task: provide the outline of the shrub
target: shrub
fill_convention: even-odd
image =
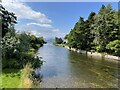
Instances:
[[[115,55],[116,55],[120,56],[120,40],[115,40],[108,43],[110,44],[107,44],[106,49],[108,49],[108,51],[109,51]]]

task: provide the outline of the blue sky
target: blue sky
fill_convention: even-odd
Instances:
[[[32,3],[34,2],[30,3],[31,2],[27,3],[28,5],[36,11],[40,11],[46,14],[53,22],[54,27],[58,28],[62,31],[66,33],[68,33],[74,25],[78,20],[80,16],[84,17],[84,19],[88,19],[87,18],[91,11],[93,11],[97,13],[101,7],[102,4],[107,5],[109,4],[109,2],[105,3],[106,2],[101,3],[103,2],[84,2],[86,3],[80,2],[81,3],[75,2],[77,3],[70,2],[64,3],[66,2],[60,3],[61,2],[53,3],[54,2],[48,3],[37,3],[39,2],[35,3],[36,2]],[[116,9],[118,9],[118,3],[111,3],[113,8]]]
[[[57,3],[52,2],[46,3],[48,2],[30,2],[22,3],[24,2],[19,2],[19,4],[13,5],[11,4],[13,8],[10,7],[10,3],[9,6],[6,3],[5,7],[11,11],[15,12],[17,14],[18,18],[18,24],[16,25],[16,29],[20,31],[24,30],[25,31],[32,31],[30,32],[38,36],[42,36],[46,38],[50,38],[55,36],[59,36],[62,37],[66,34],[73,28],[75,24],[78,20],[80,16],[84,17],[84,19],[87,19],[88,15],[93,11],[97,13],[98,13],[99,9],[100,9],[102,4],[107,5],[110,3],[111,3],[112,7],[117,10],[118,8],[118,3],[112,2],[78,2],[75,3],[71,2],[55,2]],[[22,8],[18,11],[16,10],[21,7]],[[21,13],[24,12],[24,14]],[[17,9],[15,9],[16,7]],[[22,5],[19,5],[20,4]]]

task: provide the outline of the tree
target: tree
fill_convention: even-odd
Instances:
[[[14,13],[12,13],[8,12],[0,3],[0,18],[1,16],[0,20],[2,27],[2,56],[3,60],[6,56],[8,58],[13,56],[12,55],[12,54],[14,51],[19,42],[18,38],[17,38],[15,33],[14,24],[18,23],[16,22],[17,18]]]
[[[1,20],[0,20],[2,23],[2,37],[4,37],[6,33],[12,29],[14,30],[14,24],[18,23],[16,22],[17,18],[14,13],[12,13],[8,12],[0,3],[0,14]]]
[[[65,35],[64,39],[68,39],[68,35],[69,34]]]
[[[102,6],[99,11],[97,15],[95,12],[91,12],[88,17],[88,19],[84,21],[84,20],[81,16],[79,20],[75,25],[73,29],[71,29],[70,33],[65,36],[67,37],[65,37],[68,41],[68,43],[67,43],[69,47],[71,47],[84,50],[91,50],[93,49],[99,52],[105,52],[110,53],[108,52],[115,53],[118,55],[119,55],[118,53],[119,49],[118,48],[120,47],[115,48],[117,44],[118,47],[118,41],[115,40],[120,40],[120,31],[119,27],[120,25],[119,20],[118,18],[120,14],[120,10],[118,11],[113,10],[110,4],[106,5],[108,6],[102,5]],[[114,50],[112,50],[112,47],[114,47]]]
[[[109,54],[110,52],[116,54],[114,55],[120,56],[120,40],[115,40],[110,42],[109,41],[109,45],[108,43],[106,47],[109,51]]]
[[[63,42],[62,38],[55,37],[55,44],[62,44]]]
[[[6,33],[6,34],[2,40],[2,58],[4,59],[13,57],[13,54],[17,47],[20,43],[19,39],[16,37],[15,33],[11,31],[11,32]]]
[[[32,49],[32,45],[40,44],[39,46],[39,48],[42,43],[43,45],[43,38],[40,38],[34,37],[35,39],[33,43],[31,45],[31,36],[29,34],[23,33],[19,33],[21,34],[16,33],[14,28],[14,24],[16,24],[17,17],[16,17],[14,13],[11,13],[6,10],[1,4],[0,7],[0,14],[1,16],[0,21],[2,24],[2,35],[3,33],[2,40],[2,59],[3,59],[2,61],[3,65],[2,63],[2,68],[17,68],[19,69],[25,67],[23,66],[27,64],[28,63],[32,63],[30,64],[34,67],[32,68],[36,67],[40,67],[42,64],[41,58],[37,57],[35,59],[35,57],[32,52],[32,56],[31,54],[30,49]]]
[[[95,37],[94,42],[96,45],[96,49],[98,49],[98,51],[104,51],[102,52],[106,51],[106,48],[105,48],[107,44],[111,41],[118,39],[119,33],[118,24],[114,22],[116,22],[115,13],[115,12],[116,11],[112,10],[112,8],[110,4],[106,7],[103,5],[98,14],[97,16],[96,14],[95,21],[95,29],[94,27],[95,31]]]
[[[71,30],[68,36],[68,43],[69,47],[71,47],[79,49],[85,50],[86,46],[86,40],[85,36],[86,38],[85,30],[85,26],[84,28],[85,22],[84,20],[81,16],[79,20],[75,25],[74,28]]]
[[[44,46],[42,45],[46,43],[43,38],[44,37],[37,37],[33,35],[30,35],[30,43],[32,47],[33,48],[37,50],[39,47]]]
[[[96,12],[91,12],[88,18],[89,19],[85,21],[85,26],[84,24],[85,30],[86,38],[85,36],[86,42],[86,50],[91,50],[93,46],[94,35],[93,31],[94,33],[93,27],[94,29],[95,19],[94,18],[96,14],[94,13]]]

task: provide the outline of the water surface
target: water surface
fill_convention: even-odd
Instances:
[[[118,86],[117,72],[118,70],[118,62],[116,61],[101,59],[99,58],[95,59],[91,57],[87,57],[86,55],[82,55],[72,51],[70,51],[67,49],[63,47],[54,46],[54,45],[49,43],[40,48],[37,55],[40,56],[42,56],[44,61],[45,61],[40,71],[39,68],[37,71],[43,76],[42,79],[42,83],[41,81],[40,87],[45,88],[88,88],[92,87],[93,88],[97,87],[109,88],[113,88]]]

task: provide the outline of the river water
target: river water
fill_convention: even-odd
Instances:
[[[71,51],[63,47],[55,46],[53,44],[49,43],[40,48],[37,54],[38,56],[42,56],[44,61],[45,61],[40,71],[39,69],[35,70],[40,73],[42,76],[42,81],[40,85],[41,88],[111,88],[118,87],[118,78],[117,80],[118,74],[118,62],[116,61],[108,60],[97,58],[97,59],[90,57],[88,57],[85,55],[78,54],[77,52]]]

